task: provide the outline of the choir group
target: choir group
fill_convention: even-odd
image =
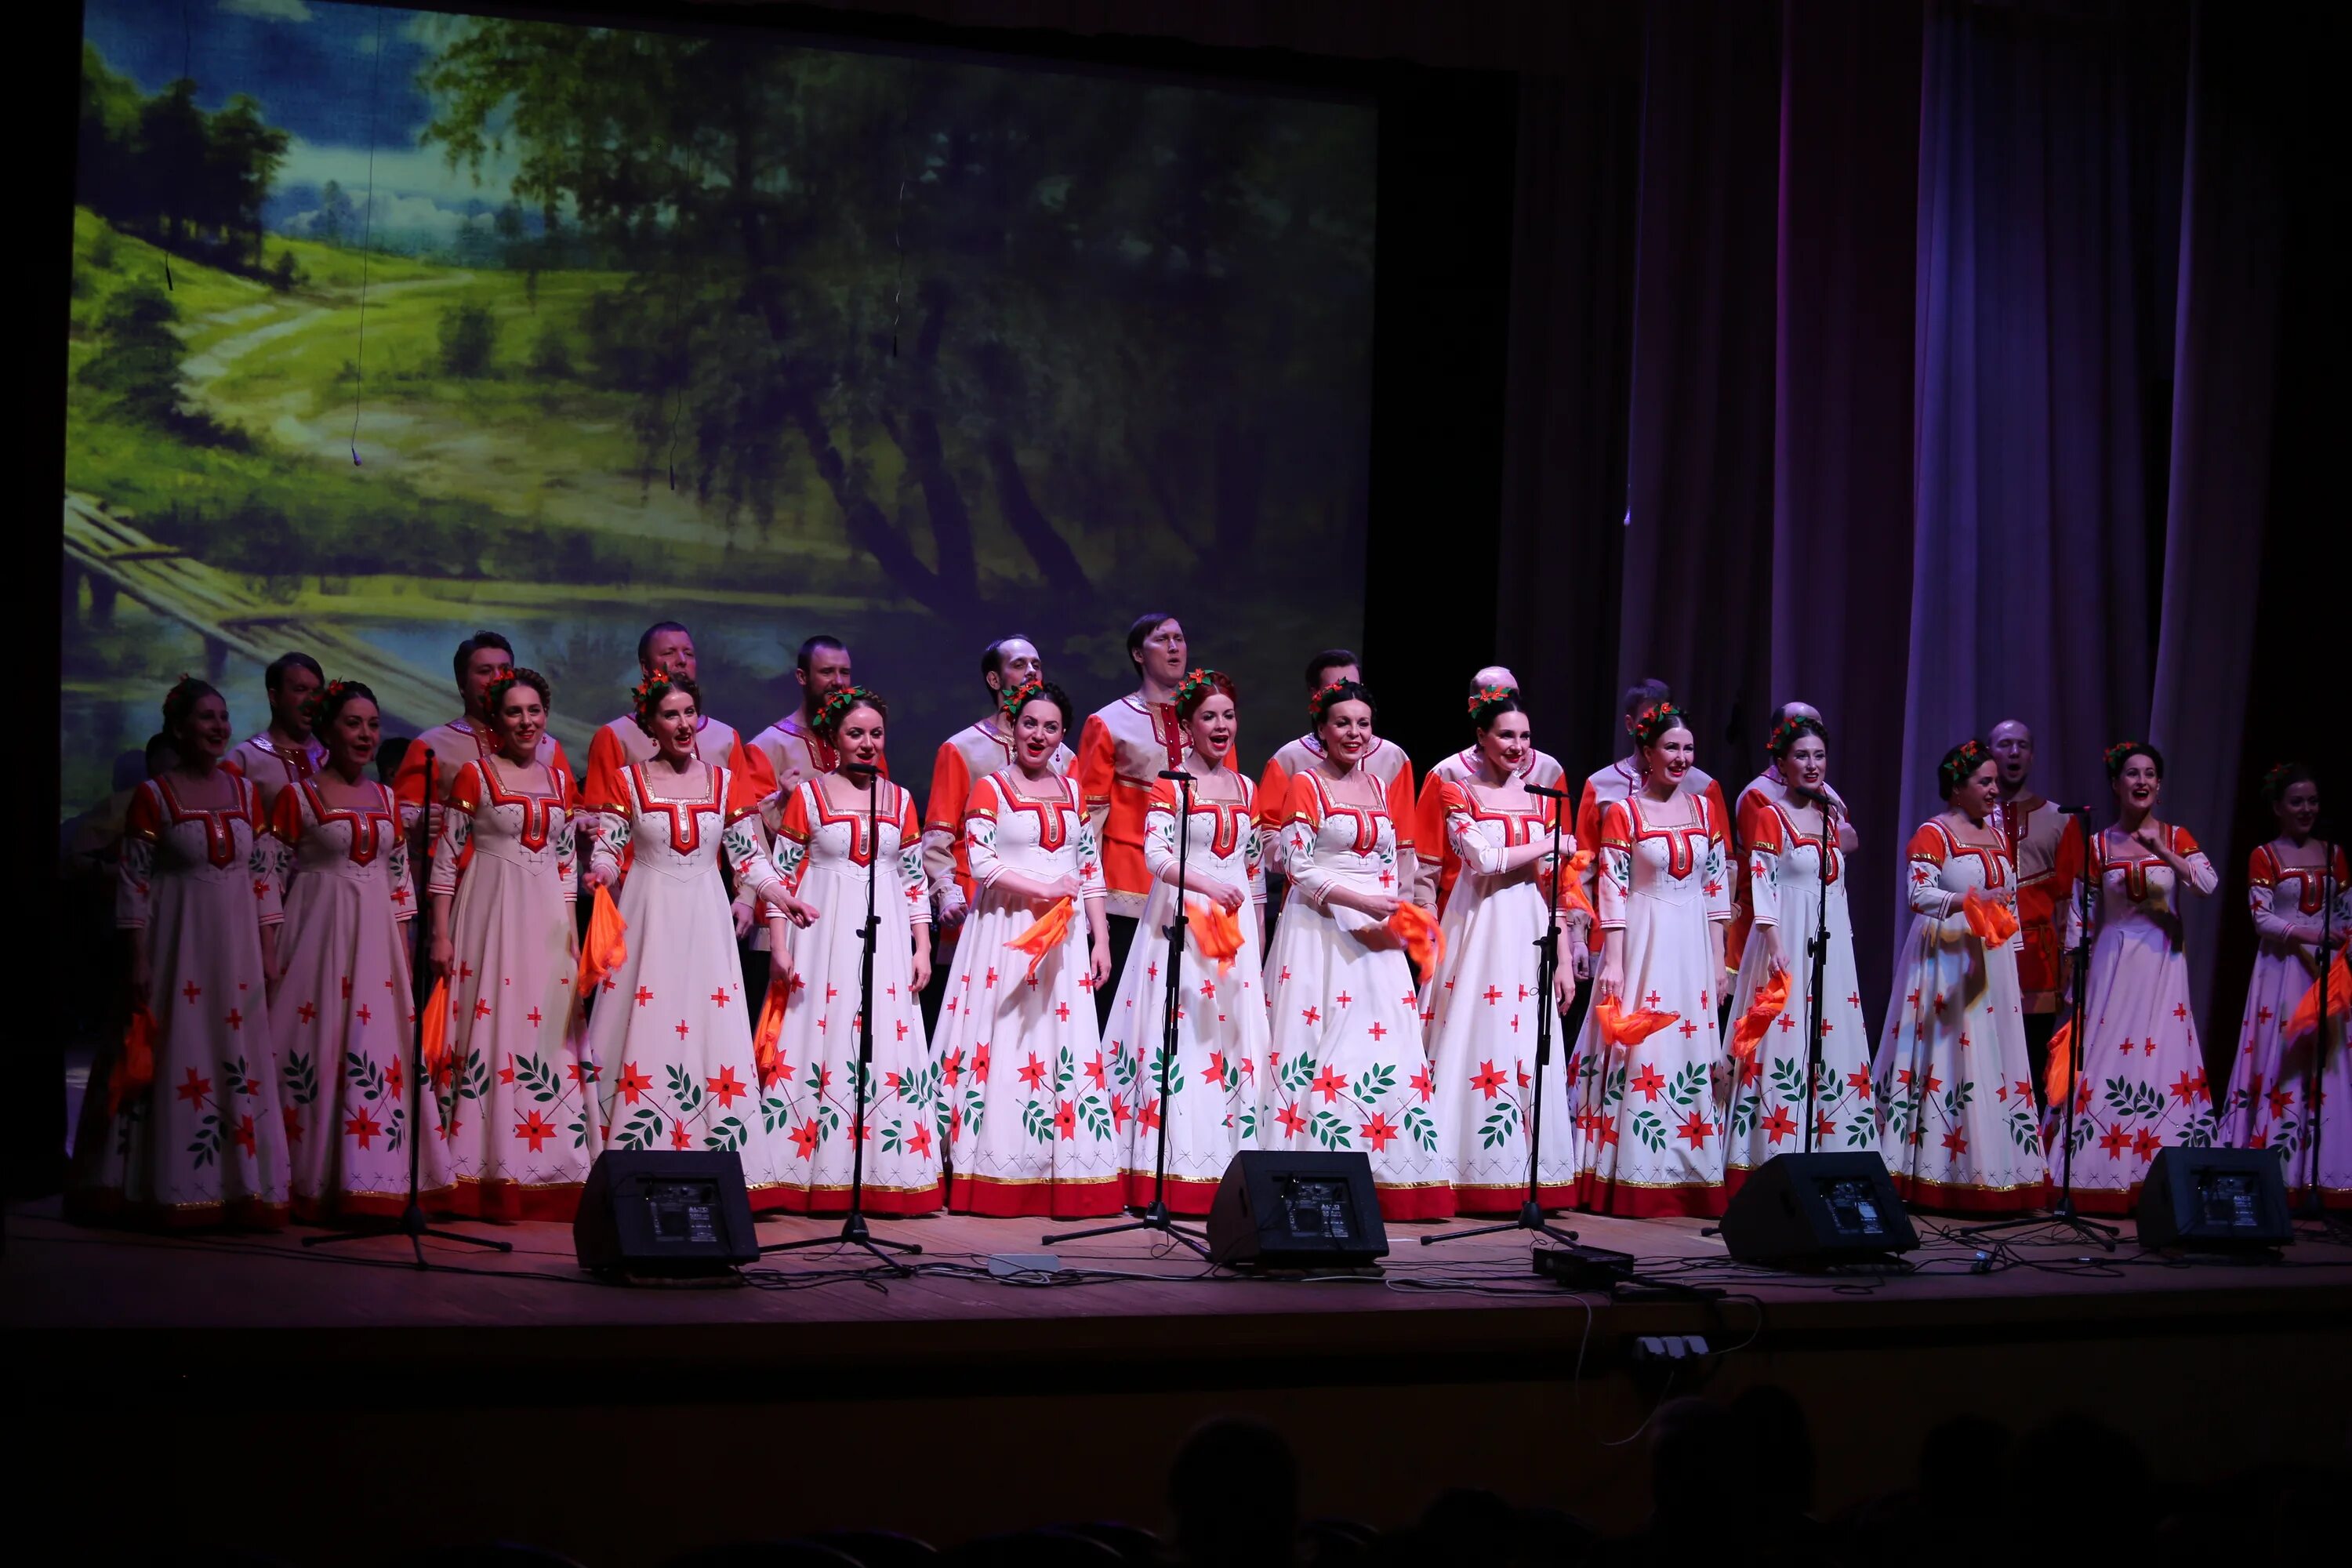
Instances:
[[[1424,773],[1385,740],[1353,654],[1327,649],[1305,670],[1309,727],[1250,776],[1237,753],[1240,693],[1223,673],[1193,668],[1176,617],[1146,615],[1128,635],[1139,689],[1081,715],[1020,637],[982,653],[988,711],[939,746],[926,810],[888,773],[886,699],[855,682],[848,648],[821,637],[798,650],[799,709],[748,739],[701,710],[690,632],[670,622],[645,633],[632,710],[596,731],[581,774],[549,732],[550,684],[488,632],[456,651],[462,715],[408,742],[391,774],[376,699],[292,653],[268,668],[269,728],[236,744],[222,694],[194,679],[173,687],[122,842],[117,921],[127,934],[132,1025],[94,1067],[76,1147],[71,1212],[152,1224],[268,1224],[401,1210],[413,1152],[428,1208],[486,1219],[568,1218],[591,1162],[606,1148],[732,1151],[759,1211],[841,1212],[860,1142],[867,1212],[1089,1217],[1149,1200],[1163,1132],[1170,1207],[1201,1214],[1238,1149],[1360,1151],[1391,1220],[1516,1211],[1534,1169],[1542,1204],[1631,1215],[1709,1215],[1766,1159],[1802,1147],[1882,1152],[1906,1199],[1937,1209],[2002,1214],[2042,1205],[2070,1132],[2076,1201],[2091,1212],[2126,1209],[2160,1147],[2221,1142],[2280,1150],[2299,1190],[2315,1131],[2325,1200],[2352,1207],[2352,1098],[2339,1023],[2290,1024],[2352,920],[2344,858],[2315,838],[2316,782],[2292,765],[2264,780],[2280,833],[2252,854],[2248,897],[2261,942],[2229,1082],[2210,1083],[2192,1019],[2179,910],[2219,879],[2189,831],[2159,817],[2164,758],[2146,742],[2111,748],[2112,822],[2099,829],[2032,793],[2032,736],[2012,721],[1952,749],[1939,771],[1945,805],[1908,842],[1909,925],[1879,1031],[1868,1026],[1848,920],[1854,826],[1829,776],[1829,729],[1801,702],[1777,711],[1765,769],[1731,797],[1696,765],[1694,727],[1655,680],[1625,694],[1630,752],[1570,789],[1559,763],[1536,748],[1509,670],[1471,679],[1464,747]],[[411,931],[425,901],[436,1051],[417,1057]],[[2063,1035],[2072,945],[2091,943],[2077,1074]],[[1583,984],[1582,1024],[1537,1074],[1538,1017],[1571,1018]],[[870,883],[877,926],[869,1030],[858,999]],[[2326,1037],[2321,1128],[2305,1100],[2307,1055]],[[1543,994],[1538,948],[1556,921],[1566,954]],[[620,939],[583,919],[579,900],[611,897]]]

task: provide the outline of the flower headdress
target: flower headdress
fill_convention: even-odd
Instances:
[[[1308,700],[1311,723],[1319,728],[1331,707],[1343,700],[1358,700],[1371,705],[1370,693],[1360,682],[1344,679],[1323,686]]]
[[[218,695],[216,689],[208,682],[184,672],[163,697],[162,707],[164,731],[171,734],[185,721],[198,700],[205,694]]]
[[[2267,804],[2275,806],[2293,784],[2311,778],[2311,773],[2305,764],[2293,762],[2281,762],[2272,766],[2263,776],[2260,785],[2261,794]]]
[[[883,700],[877,692],[862,686],[851,686],[835,691],[821,705],[813,721],[815,733],[829,740],[835,736],[841,722],[851,710],[859,705],[871,706],[879,713],[884,711]]]
[[[1973,738],[1953,748],[1939,763],[1937,773],[1942,797],[1948,800],[1961,784],[1993,757],[1983,742]]]
[[[1016,719],[1021,709],[1026,701],[1040,696],[1048,695],[1047,684],[1042,679],[1033,679],[1019,686],[1000,693],[999,705],[1003,717],[1009,722]]]
[[[1507,702],[1516,701],[1519,690],[1514,686],[1500,684],[1483,685],[1467,700],[1467,711],[1474,723],[1483,727],[1493,710]]]
[[[2145,754],[2156,761],[2158,776],[2163,773],[2159,755],[2152,745],[2143,741],[2126,740],[2109,746],[2102,755],[2107,775],[2111,780],[2118,778],[2133,754]]]
[[[1636,743],[1645,748],[1655,744],[1669,731],[1675,728],[1689,728],[1686,716],[1681,708],[1670,701],[1663,701],[1643,708],[1630,725]]]
[[[1195,668],[1175,689],[1173,703],[1180,716],[1187,718],[1212,696],[1221,692],[1233,696],[1233,683],[1222,671]]]
[[[642,727],[649,726],[662,701],[672,692],[682,689],[671,676],[659,669],[647,673],[631,691],[634,710]]]
[[[306,700],[303,705],[304,721],[315,729],[331,708],[338,709],[348,696],[373,694],[357,683],[338,679],[327,681]],[[497,686],[495,682],[491,690],[496,693]]]
[[[1826,740],[1826,730],[1821,721],[1808,715],[1793,714],[1782,718],[1773,728],[1767,739],[1766,749],[1769,755],[1776,760],[1783,757],[1803,735],[1810,733]]]

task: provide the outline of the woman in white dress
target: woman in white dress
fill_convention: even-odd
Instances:
[[[2156,818],[2164,767],[2161,752],[2145,742],[2127,742],[2110,747],[2104,759],[2117,808],[2116,823],[2090,838],[2084,865],[2097,891],[2096,929],[2088,970],[2080,1078],[2075,1081],[2072,1178],[2075,1205],[2084,1213],[2130,1214],[2156,1153],[2165,1145],[2209,1147],[2218,1141],[2219,1121],[2194,1021],[2180,914],[2187,895],[2210,896],[2219,878],[2188,829]],[[2043,1125],[2053,1176],[2066,1174],[2057,1141],[2065,1126],[2063,1103],[2044,1113]],[[2080,899],[2069,896],[2064,903],[2067,946],[2083,940]]]
[[[2019,933],[1992,942],[1978,935],[1968,915],[1969,895],[2014,914],[2017,879],[2005,836],[1990,819],[1999,799],[1998,766],[1983,742],[1973,739],[1951,750],[1939,764],[1938,782],[1948,808],[1918,828],[1908,847],[1907,896],[1916,916],[1897,956],[1886,1024],[1877,1047],[1874,1077],[1883,1129],[1881,1147],[1899,1195],[1922,1206],[1976,1214],[2020,1213],[2033,1208],[2044,1199],[2044,1173],[2018,976]]]
[[[950,1210],[996,1216],[1095,1217],[1118,1213],[1123,1203],[1119,1134],[1092,994],[1109,977],[1110,953],[1100,858],[1076,784],[1053,766],[1072,709],[1066,693],[1051,682],[1030,681],[1005,696],[1003,706],[1015,740],[1015,762],[975,784],[964,817],[976,904],[960,941],[938,1035],[942,1092],[950,1097]],[[1069,900],[1067,924],[1057,940],[1033,954],[1011,946],[1062,900]]]
[[[273,1031],[291,1162],[293,1215],[305,1222],[352,1215],[398,1215],[406,1205],[410,1138],[418,1134],[412,1110],[415,1018],[404,927],[415,914],[415,894],[394,797],[371,768],[381,736],[381,710],[367,685],[340,680],[328,682],[312,700],[312,734],[324,745],[324,765],[279,789],[272,812],[272,832],[288,868],[278,976],[271,990]],[[451,1187],[449,1150],[429,1109],[417,1154],[419,1195],[436,1202]]]
[[[446,986],[448,1059],[434,1085],[454,1186],[445,1204],[452,1212],[496,1221],[571,1219],[588,1169],[604,1145],[596,1060],[587,1050],[583,1003],[574,994],[578,968],[574,865],[583,823],[572,779],[559,754],[542,752],[551,688],[537,671],[518,668],[496,679],[484,694],[492,742],[487,753],[464,760],[443,803],[428,884],[432,908],[431,970]]]
[[[1374,742],[1372,696],[1359,681],[1342,680],[1323,688],[1310,701],[1310,715],[1324,754],[1294,776],[1279,845],[1291,889],[1265,961],[1271,1026],[1268,1058],[1260,1075],[1257,1133],[1262,1148],[1362,1152],[1369,1156],[1383,1216],[1391,1222],[1443,1217],[1452,1212],[1451,1184],[1432,1106],[1436,1083],[1421,1047],[1420,1003],[1402,941],[1388,923],[1402,901],[1400,854],[1412,848],[1409,826],[1391,819],[1385,789],[1359,765]]]
[[[839,1213],[847,1209],[853,1173],[861,983],[869,874],[877,921],[871,1067],[866,1084],[863,1207],[871,1215],[931,1213],[942,1203],[939,1073],[927,1042],[919,998],[929,980],[929,906],[923,871],[920,820],[910,792],[879,776],[888,712],[883,698],[861,686],[835,691],[820,708],[812,728],[843,762],[877,772],[828,771],[806,778],[788,793],[780,810],[774,854],[779,874],[814,915],[809,925],[790,933],[791,991],[783,1013],[776,1075],[767,1098],[780,1101],[792,1148],[781,1207],[794,1213]]]
[[[1469,1214],[1517,1213],[1526,1201],[1529,1137],[1540,1138],[1537,1201],[1546,1209],[1566,1208],[1575,1202],[1575,1142],[1569,1113],[1569,1042],[1557,1017],[1552,1025],[1555,1052],[1544,1069],[1541,1105],[1534,1104],[1539,945],[1550,921],[1546,891],[1558,884],[1551,836],[1562,802],[1528,793],[1522,773],[1533,752],[1530,724],[1513,689],[1486,688],[1470,700],[1475,765],[1467,782],[1439,779],[1439,803],[1449,847],[1462,869],[1442,919],[1445,956],[1423,987],[1428,1053],[1438,1082],[1434,1104],[1455,1209]],[[1586,921],[1561,919],[1551,1006],[1563,1016],[1575,996],[1572,945],[1582,940]],[[1576,842],[1562,824],[1559,852],[1572,856]]]
[[[1726,1194],[1735,1194],[1751,1171],[1779,1153],[1804,1150],[1813,942],[1826,914],[1828,949],[1822,962],[1821,1061],[1813,1089],[1811,1146],[1815,1151],[1875,1150],[1880,1141],[1872,1079],[1872,1046],[1859,994],[1849,912],[1845,855],[1837,846],[1836,804],[1828,788],[1826,729],[1815,717],[1785,717],[1768,738],[1768,751],[1786,791],[1780,800],[1757,788],[1745,794],[1740,838],[1746,847],[1753,923],[1738,977],[1729,1016],[1735,1034],[1759,993],[1778,976],[1785,979],[1786,1001],[1749,1055],[1732,1054],[1734,1082],[1727,1152]]]
[[[806,925],[810,911],[782,883],[751,822],[759,805],[731,769],[701,761],[696,748],[699,691],[691,679],[656,672],[635,688],[636,713],[657,747],[652,760],[623,768],[614,781],[619,799],[589,802],[599,820],[587,888],[619,886],[617,910],[625,926],[626,956],[600,989],[590,1021],[591,1053],[601,1072],[601,1121],[612,1148],[732,1151],[740,1156],[753,1210],[772,1210],[791,1203],[790,1174],[794,1160],[779,1096],[761,1093],[730,904],[719,865],[723,852],[741,886],[762,897],[771,939],[772,984],[791,984],[789,924]]]
[[[1162,1119],[1166,1124],[1165,1203],[1175,1214],[1205,1215],[1234,1152],[1255,1147],[1256,1076],[1268,1043],[1262,965],[1265,888],[1251,782],[1229,764],[1237,727],[1236,688],[1223,672],[1195,669],[1176,690],[1176,709],[1188,744],[1182,768],[1192,774],[1181,894],[1177,886],[1178,784],[1163,779],[1153,784],[1142,849],[1153,887],[1120,977],[1103,1047],[1112,1068],[1114,1122],[1122,1128],[1128,1204],[1145,1206],[1154,1196]],[[1171,943],[1167,933],[1181,895],[1192,906],[1190,936],[1179,963],[1178,1042],[1163,1098],[1161,1077]],[[1238,951],[1223,963],[1202,956],[1201,918],[1212,907],[1238,930]]]
[[[2315,838],[2321,800],[2315,774],[2300,764],[2284,763],[2269,771],[2262,785],[2279,830],[2276,837],[2251,852],[2248,901],[2259,944],[2245,1001],[2226,1110],[2224,1141],[2233,1147],[2275,1149],[2283,1160],[2291,1199],[2299,1204],[2313,1177],[2309,1117],[2305,1105],[2311,1052],[2320,1035],[2305,1035],[2290,1048],[2283,1032],[2326,964],[2352,938],[2352,873],[2344,848]],[[2320,1058],[2318,1180],[2326,1207],[2352,1209],[2352,1055],[2346,1050],[2346,1028],[2340,1017],[2325,1029],[2326,1047]]]
[[[1598,1212],[1626,1216],[1717,1215],[1722,1213],[1725,1148],[1713,1077],[1723,1058],[1717,1012],[1725,928],[1732,914],[1726,832],[1713,798],[1681,788],[1696,755],[1693,732],[1681,709],[1663,700],[1643,709],[1633,723],[1640,773],[1636,788],[1601,810],[1596,888],[1603,948],[1593,1003],[1578,1041],[1580,1201]],[[1637,1043],[1611,1046],[1602,1039],[1600,1010],[1612,1002],[1628,1017],[1647,1011],[1674,1019]]]
[[[288,1219],[289,1170],[278,1076],[272,1068],[267,976],[274,971],[282,915],[275,862],[257,788],[221,763],[232,739],[226,703],[212,686],[189,677],[174,686],[163,703],[163,729],[177,759],[173,766],[137,787],[127,806],[115,921],[128,942],[132,1003],[153,1011],[152,1082],[110,1107],[109,1087],[118,1051],[99,1053],[79,1124],[66,1210],[71,1217],[187,1227],[225,1224],[276,1227]]]

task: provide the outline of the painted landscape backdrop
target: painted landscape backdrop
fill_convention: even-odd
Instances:
[[[893,698],[893,752],[908,773],[981,705],[973,661],[990,637],[1025,631],[1085,704],[1125,687],[1124,624],[1146,606],[1181,614],[1198,656],[1237,673],[1253,756],[1300,727],[1294,667],[1308,648],[1360,635],[1372,284],[1374,114],[1363,106],[984,60],[782,45],[752,34],[639,32],[287,0],[89,0],[86,14],[66,398],[64,808],[104,796],[116,759],[154,730],[162,690],[183,671],[210,671],[244,733],[265,721],[258,664],[291,647],[377,686],[402,732],[450,716],[449,648],[478,625],[502,629],[551,681],[567,744],[623,707],[642,625],[672,616],[696,627],[709,707],[750,731],[790,706],[792,647],[820,629],[851,641],[862,678]]]

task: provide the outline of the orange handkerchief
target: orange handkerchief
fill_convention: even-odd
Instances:
[[[2071,1018],[2058,1026],[2049,1042],[2044,1087],[2044,1103],[2054,1108],[2061,1105],[2071,1086],[2072,1023]]]
[[[1592,864],[1594,858],[1591,850],[1577,850],[1564,867],[1551,875],[1552,886],[1550,895],[1557,908],[1564,914],[1580,910],[1590,921],[1598,919],[1581,887],[1582,875]]]
[[[1030,956],[1025,977],[1034,980],[1037,969],[1046,953],[1065,940],[1070,927],[1073,914],[1073,900],[1066,896],[1056,900],[1039,919],[1008,942],[1007,946]]]
[[[2017,932],[2019,924],[2015,915],[2001,902],[1983,896],[1980,889],[1971,888],[1964,899],[1964,914],[1971,931],[1989,946],[2006,944]]]
[[[1216,961],[1220,978],[1228,973],[1242,947],[1242,934],[1236,915],[1215,903],[1188,900],[1188,912],[1195,947],[1202,957]]]
[[[1437,919],[1427,910],[1415,904],[1400,902],[1387,922],[1389,929],[1402,940],[1407,953],[1423,976],[1427,977],[1442,963],[1444,951],[1444,939]]]
[[[2352,950],[2338,948],[2327,971],[2328,1013],[2331,1019],[2342,1019],[2352,1007],[2352,969],[2347,969],[2347,952]],[[2292,1042],[2314,1032],[2318,1026],[2319,988],[2315,982],[2305,994],[2289,1019],[2282,1037],[2284,1041]]]
[[[1594,1015],[1600,1025],[1604,1043],[1611,1047],[1636,1045],[1654,1033],[1679,1021],[1680,1014],[1643,1009],[1630,1016],[1623,1015],[1618,999],[1607,998],[1594,1004]]]
[[[421,1018],[420,1053],[424,1068],[429,1078],[437,1079],[446,1068],[449,1055],[447,1041],[449,1007],[446,979],[446,975],[436,981],[425,1003]]]
[[[779,1045],[790,986],[772,981],[768,986],[754,1036],[754,1064],[759,1085],[762,1091],[771,1088],[782,1070]]]
[[[133,1010],[125,1031],[121,1050],[109,1076],[107,1089],[109,1116],[118,1114],[123,1104],[147,1091],[154,1079],[154,1048],[158,1041],[159,1028],[152,1012],[143,1004]]]
[[[597,984],[626,961],[625,925],[606,887],[600,885],[594,889],[590,923],[581,956],[578,994],[585,999]]]
[[[1769,1026],[1785,1009],[1789,992],[1789,973],[1785,969],[1770,978],[1757,993],[1750,1005],[1735,1025],[1731,1047],[1733,1055],[1743,1059],[1752,1058]]]

